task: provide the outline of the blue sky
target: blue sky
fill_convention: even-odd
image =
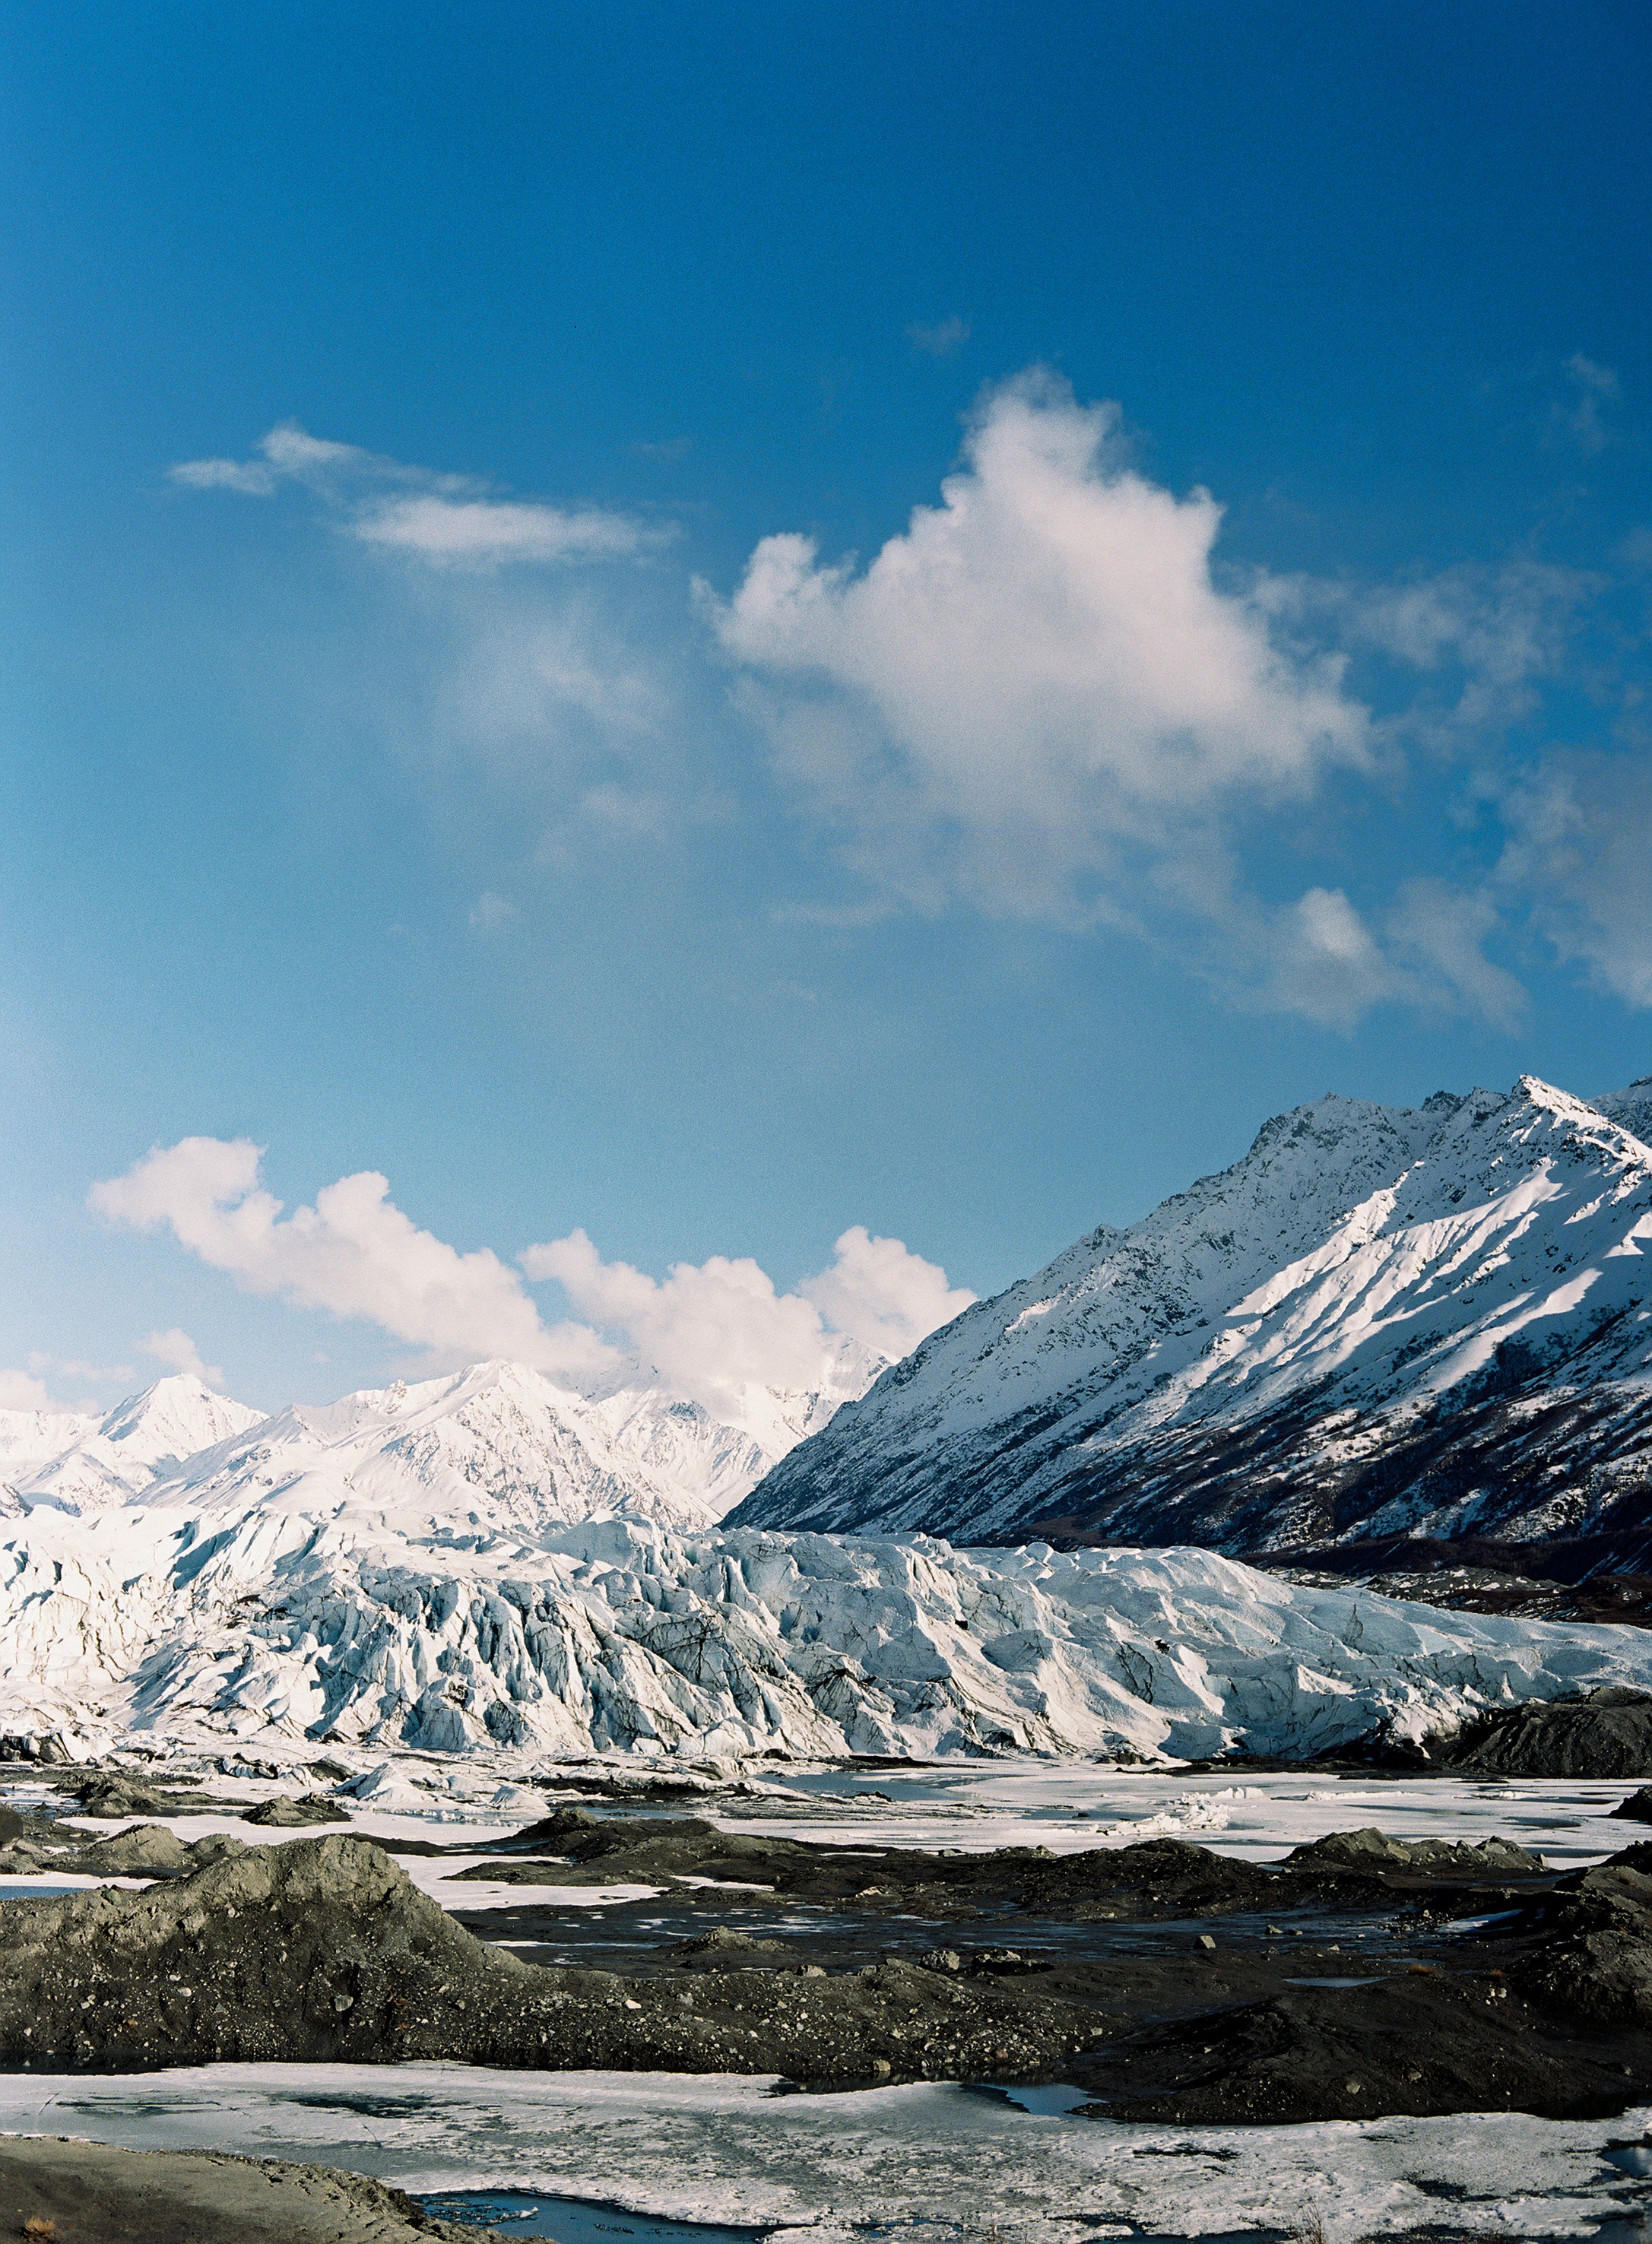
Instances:
[[[0,1355],[12,1398],[80,1402],[199,1358],[254,1402],[323,1395],[574,1324],[666,1356],[714,1285],[760,1306],[753,1372],[780,1324],[883,1344],[1239,1154],[1266,1115],[1329,1089],[1398,1103],[1532,1071],[1586,1093],[1652,1071],[1652,739],[1649,739],[1649,37],[1637,6],[953,5],[200,8],[7,9],[3,96],[3,816],[0,818]],[[247,1159],[205,1150],[91,1206],[89,1193],[186,1139],[255,1145],[283,1218],[253,1202]],[[365,1214],[284,1226],[338,1180],[375,1172],[388,1194]]]

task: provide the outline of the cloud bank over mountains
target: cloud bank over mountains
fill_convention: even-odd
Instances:
[[[1202,488],[1178,496],[1134,460],[1115,404],[1082,404],[1061,379],[1035,368],[981,395],[956,470],[863,566],[789,529],[761,538],[726,598],[698,578],[635,600],[636,564],[658,559],[668,533],[624,511],[527,500],[281,425],[245,459],[193,459],[170,471],[179,487],[264,498],[299,490],[355,545],[413,571],[433,646],[450,632],[445,720],[481,743],[499,735],[495,781],[553,797],[538,877],[590,847],[703,853],[723,826],[780,818],[843,902],[772,905],[852,929],[900,912],[950,913],[1132,935],[1242,1008],[1347,1027],[1382,1004],[1516,1027],[1526,1011],[1520,946],[1540,943],[1632,1005],[1652,1004],[1652,808],[1633,670],[1645,632],[1601,618],[1646,571],[1627,548],[1614,576],[1554,567],[1529,552],[1382,583],[1236,568],[1221,558],[1222,504]],[[1584,680],[1610,745],[1568,746],[1553,714]],[[495,936],[519,909],[499,880],[477,907],[477,924]],[[1618,394],[1594,363],[1566,378],[1587,406]]]
[[[519,1362],[577,1389],[597,1387],[637,1366],[716,1416],[737,1416],[747,1387],[807,1393],[840,1383],[847,1343],[857,1361],[902,1355],[975,1299],[898,1240],[874,1237],[858,1225],[842,1234],[826,1271],[783,1293],[753,1259],[714,1256],[700,1267],[679,1262],[661,1281],[623,1262],[605,1262],[584,1231],[524,1249],[515,1267],[486,1247],[464,1253],[419,1227],[390,1200],[387,1178],[370,1171],[340,1179],[291,1213],[260,1183],[263,1149],[249,1141],[194,1137],[151,1152],[122,1176],[93,1186],[88,1204],[114,1225],[142,1232],[168,1231],[185,1249],[249,1292],[370,1324],[416,1348],[433,1370],[493,1357]],[[186,1333],[152,1334],[146,1351],[213,1384],[220,1382]],[[546,1323],[525,1281],[558,1283],[578,1317]],[[9,1408],[46,1408],[44,1387],[21,1373],[0,1375],[26,1384]]]

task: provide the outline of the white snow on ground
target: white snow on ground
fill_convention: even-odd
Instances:
[[[526,2076],[461,2066],[327,2067],[247,2065],[105,2078],[14,2075],[0,2078],[0,2128],[149,2147],[207,2147],[342,2165],[419,2191],[491,2187],[606,2201],[634,2213],[778,2229],[795,2244],[846,2244],[869,2224],[924,2224],[934,2237],[996,2233],[1004,2244],[1066,2244],[1131,2230],[1182,2237],[1283,2226],[1317,2210],[1334,2244],[1439,2221],[1447,2200],[1452,2226],[1512,2237],[1583,2234],[1604,2219],[1638,2216],[1652,2200],[1652,2184],[1608,2162],[1608,2146],[1642,2135],[1652,2112],[1638,2110],[1604,2122],[1551,2122],[1511,2114],[1225,2130],[1144,2127],[1025,2113],[998,2095],[950,2085],[914,2085],[861,2092],[775,2097],[764,2078],[593,2073]]]
[[[673,1531],[653,1522],[610,1518],[535,1533],[496,1523],[482,1494],[464,1516],[392,1513],[371,1488],[320,1491],[308,1479],[251,1490],[231,1443],[221,1489],[169,1490],[101,1514],[95,1528],[46,1505],[10,1524],[0,1543],[0,1734],[61,1734],[79,1758],[126,1739],[168,1747],[240,1742],[264,1752],[323,1740],[376,1751],[507,1752],[495,1776],[592,1752],[737,1763],[757,1754],[829,1760],[849,1753],[901,1758],[1016,1754],[1202,1757],[1233,1746],[1297,1756],[1385,1727],[1407,1739],[1452,1727],[1481,1706],[1559,1696],[1598,1682],[1652,1686],[1652,1632],[1444,1612],[1350,1589],[1297,1586],[1202,1551],[957,1550],[931,1538],[876,1542],[750,1531]]]

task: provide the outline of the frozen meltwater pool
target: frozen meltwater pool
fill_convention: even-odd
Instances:
[[[341,2166],[393,2181],[423,2200],[480,2193],[545,2208],[543,2233],[571,2244],[723,2244],[762,2232],[786,2244],[852,2244],[879,2233],[942,2240],[995,2233],[1002,2244],[1080,2244],[1095,2237],[1272,2238],[1317,2215],[1333,2244],[1439,2225],[1524,2239],[1629,2235],[1652,2208],[1652,2176],[1621,2153],[1644,2139],[1652,2108],[1597,2122],[1552,2122],[1515,2114],[1223,2129],[1131,2126],[1074,2118],[1060,2093],[921,2083],[829,2095],[784,2092],[769,2078],[609,2073],[524,2074],[455,2065],[330,2066],[235,2065],[123,2077],[0,2075],[0,2128],[152,2147],[204,2147]]]
[[[534,2193],[482,2190],[430,2193],[419,2199],[423,2210],[435,2217],[480,2227],[502,2227],[512,2235],[553,2238],[558,2244],[754,2244],[768,2233],[764,2230],[649,2218],[611,2206]]]
[[[1060,1853],[1096,1845],[1120,1846],[1160,1836],[1186,1839],[1240,1858],[1267,1860],[1330,1832],[1373,1825],[1405,1839],[1507,1837],[1561,1866],[1597,1859],[1652,1831],[1611,1814],[1640,1784],[1631,1780],[1487,1780],[1402,1775],[1229,1771],[1128,1770],[1103,1764],[1021,1759],[959,1766],[905,1766],[864,1776],[841,1769],[787,1772],[765,1780],[754,1796],[737,1802],[714,1799],[699,1810],[730,1828],[810,1838],[843,1846],[893,1844],[965,1849],[1040,1844]]]

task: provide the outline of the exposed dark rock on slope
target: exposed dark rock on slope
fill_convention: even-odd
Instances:
[[[1236,1555],[1383,1547],[1470,1535],[1518,1551],[1589,1538],[1599,1557],[1631,1567],[1652,1543],[1652,1152],[1635,1131],[1652,1127],[1652,1080],[1590,1105],[1527,1077],[1506,1097],[1481,1092],[1400,1111],[1330,1097],[1265,1125],[1244,1160],[1170,1200],[1129,1230],[1098,1230],[1033,1277],[969,1308],[771,1471],[728,1524],[876,1533],[923,1530],[960,1542],[1026,1540],[1207,1544]]]
[[[1497,1709],[1469,1726],[1439,1756],[1452,1769],[1464,1773],[1540,1777],[1636,1778],[1652,1774],[1652,1697],[1627,1690],[1607,1688],[1580,1700]]]

